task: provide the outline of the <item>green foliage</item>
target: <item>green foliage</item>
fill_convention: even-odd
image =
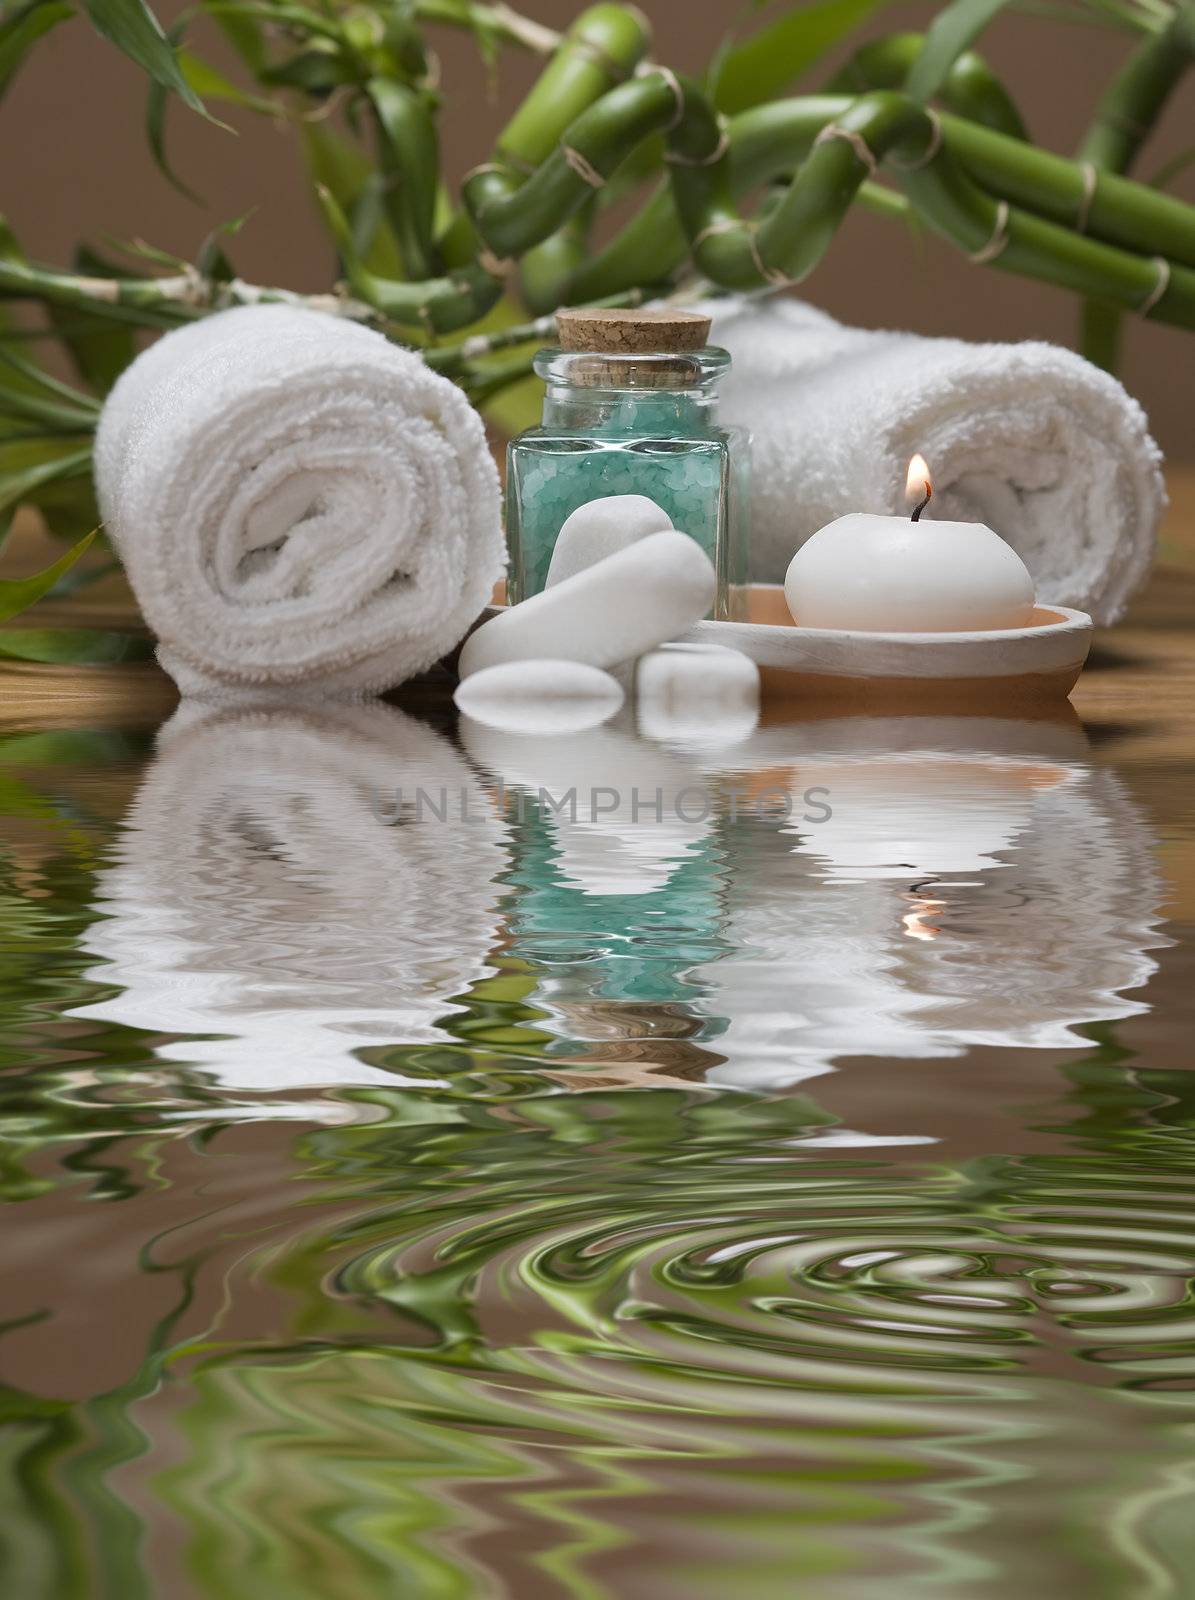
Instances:
[[[203,105],[185,78],[173,48],[156,17],[143,0],[85,0],[86,11],[95,29],[146,71],[151,79],[177,95],[194,110],[203,112]]]
[[[921,103],[927,103],[940,92],[955,64],[1000,12],[1006,8],[1010,0],[952,0],[951,4],[938,14],[927,33],[920,55],[914,64],[906,85],[908,92]]]
[[[773,99],[884,6],[889,0],[820,0],[816,4],[798,6],[739,45],[726,48],[711,71],[711,90],[717,108],[731,114]]]
[[[1118,29],[1132,41],[1075,162],[1034,147],[1011,94],[971,47],[1008,0],[949,0],[923,36],[898,33],[847,49],[887,0],[776,0],[747,7],[749,21],[724,43],[700,83],[677,78],[652,62],[648,20],[631,5],[592,4],[560,34],[504,5],[472,0],[362,0],[350,5],[283,0],[193,0],[165,33],[144,0],[81,0],[96,29],[147,72],[146,134],[151,159],[186,193],[166,149],[170,103],[226,105],[290,133],[310,181],[342,279],[334,298],[242,283],[233,261],[242,218],[211,231],[190,262],[141,240],[121,247],[131,270],[81,247],[69,272],[29,261],[0,219],[0,297],[40,308],[41,324],[0,328],[0,532],[19,503],[37,506],[52,529],[73,538],[97,521],[87,467],[98,402],[135,354],[137,330],[157,331],[249,299],[315,303],[377,326],[453,377],[500,427],[513,427],[536,401],[529,356],[544,332],[526,319],[579,299],[623,304],[673,289],[756,288],[802,280],[819,265],[853,203],[1013,271],[1064,287],[1084,298],[1087,350],[1111,364],[1128,311],[1180,328],[1195,328],[1195,208],[1161,192],[1189,157],[1169,159],[1150,186],[1122,177],[1195,58],[1195,0],[1059,0],[1058,16]],[[440,83],[435,29],[466,29],[491,71],[510,48],[541,56],[544,66],[530,91],[452,204],[440,175],[439,117],[455,112],[453,85]],[[0,94],[38,40],[73,14],[69,0],[0,0]],[[42,631],[19,645],[48,659],[99,659],[111,646]],[[44,337],[60,341],[83,390],[51,377],[38,358]],[[204,29],[223,35],[241,68],[230,77],[210,65]],[[600,217],[633,208],[611,241],[594,243]],[[752,216],[738,208],[761,194]]]
[[[0,98],[2,98],[11,80],[21,65],[26,54],[38,39],[74,14],[72,6],[64,0],[28,0],[25,4],[13,6],[0,13]]]
[[[19,579],[0,579],[0,621],[7,621],[34,604],[51,590],[57,582],[89,548],[95,538],[92,532],[50,566],[31,576]]]

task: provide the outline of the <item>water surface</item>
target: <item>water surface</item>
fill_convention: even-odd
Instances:
[[[19,729],[0,740],[3,1050],[5,1596],[260,1600],[807,1597],[1184,1597],[1195,1557],[1195,1254],[1189,764],[1172,753],[1144,759],[1125,730],[1003,718],[819,719],[749,728],[613,725],[569,738],[512,737],[432,711],[379,707],[258,713],[180,711],[160,730]]]

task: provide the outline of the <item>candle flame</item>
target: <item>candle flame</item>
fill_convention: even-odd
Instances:
[[[932,494],[932,481],[927,463],[921,453],[916,453],[909,463],[906,485],[906,499],[911,503],[928,499]]]

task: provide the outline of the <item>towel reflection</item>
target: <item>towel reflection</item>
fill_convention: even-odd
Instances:
[[[88,975],[121,992],[75,1014],[190,1037],[158,1046],[160,1058],[203,1067],[229,1088],[255,1090],[404,1081],[401,1076],[357,1059],[361,1047],[447,1040],[442,1021],[461,1008],[454,1000],[483,974],[497,934],[502,825],[465,761],[443,735],[395,710],[377,704],[321,710],[222,711],[185,706],[159,734],[157,754],[132,807],[114,864],[102,875],[99,918],[86,935],[86,947],[102,962]],[[414,804],[418,792],[452,797],[446,818]]]

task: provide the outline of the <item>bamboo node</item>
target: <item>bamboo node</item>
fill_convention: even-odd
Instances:
[[[588,160],[585,156],[571,146],[566,144],[561,147],[567,165],[587,184],[595,189],[604,187],[606,179]]]
[[[1083,161],[1080,165],[1083,183],[1083,187],[1080,205],[1073,226],[1080,235],[1086,232],[1089,222],[1091,208],[1095,197],[1098,180],[1098,170],[1092,161]]]
[[[116,279],[93,277],[80,277],[75,280],[75,286],[90,299],[115,304],[120,302],[120,285]]]
[[[768,267],[763,261],[760,253],[756,228],[752,227],[748,230],[748,246],[754,266],[762,279],[775,287],[780,288],[792,286],[796,281],[790,278],[778,268]]]
[[[822,128],[814,141],[814,148],[833,140],[842,140],[850,146],[859,162],[863,165],[870,177],[874,177],[877,169],[876,157],[860,133],[846,128],[832,121]]]
[[[650,67],[644,75],[656,73],[662,78],[673,95],[675,103],[674,115],[661,131],[666,134],[676,128],[684,117],[686,106],[683,90],[674,71],[666,66]]]
[[[989,240],[978,250],[969,255],[969,260],[974,264],[986,264],[997,258],[1009,242],[1008,228],[1010,211],[1008,201],[1001,200],[997,206],[995,226]]]
[[[517,262],[512,258],[500,258],[493,254],[487,247],[483,247],[478,256],[478,262],[484,272],[490,277],[503,280],[510,276],[517,268]]]
[[[1171,279],[1171,264],[1166,258],[1158,256],[1151,259],[1157,270],[1157,279],[1150,293],[1137,309],[1140,316],[1147,319],[1169,288]]]
[[[712,222],[700,230],[691,242],[690,250],[695,253],[708,238],[732,232],[742,231],[750,233],[750,226],[746,221],[739,219],[723,219]]]
[[[464,188],[475,178],[490,173],[506,178],[511,176],[509,166],[491,161],[477,165],[467,171],[461,181]]]
[[[567,41],[570,53],[588,61],[599,67],[614,85],[623,82],[629,75],[626,69],[618,62],[597,42],[583,36],[571,38]]]
[[[723,157],[729,147],[729,136],[726,129],[722,127],[718,142],[712,150],[704,156],[687,156],[675,151],[667,151],[664,158],[667,164],[698,168],[714,165]]]
[[[931,132],[929,143],[922,155],[911,161],[901,161],[892,156],[888,157],[889,164],[903,171],[916,172],[929,165],[936,157],[941,149],[943,141],[943,131],[940,118],[932,108],[926,108],[926,115],[930,122]]]

